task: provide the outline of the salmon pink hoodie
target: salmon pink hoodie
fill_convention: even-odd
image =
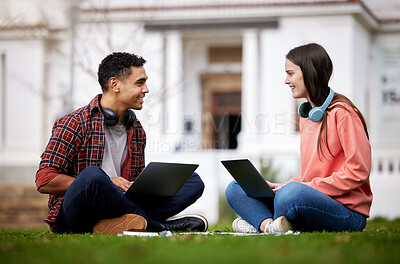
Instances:
[[[326,112],[327,118],[327,140],[330,150],[334,157],[328,152],[324,139],[322,139],[322,151],[318,156],[318,136],[322,122],[313,122],[306,118],[301,118],[300,123],[301,142],[300,146],[301,156],[301,176],[292,178],[287,182],[300,182],[316,189],[338,201],[348,208],[353,210],[368,217],[372,201],[372,194],[370,186],[369,178],[371,166],[371,148],[362,123],[356,112],[348,105],[344,103],[334,103],[344,105],[348,111],[340,107],[335,107],[331,110]]]

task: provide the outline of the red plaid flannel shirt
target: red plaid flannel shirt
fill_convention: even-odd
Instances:
[[[104,117],[100,110],[99,101],[99,95],[97,95],[89,104],[70,113],[60,119],[54,124],[51,137],[45,150],[41,156],[41,160],[36,176],[36,183],[37,189],[51,181],[58,173],[64,174],[75,177],[88,167],[93,166],[101,167],[104,151],[105,136],[104,129]],[[127,156],[124,162],[121,176],[131,181],[135,180],[145,166],[144,153],[146,142],[146,133],[138,120],[133,126],[127,127],[128,141]],[[49,194],[49,214],[45,221],[53,231],[57,226],[57,216],[61,206],[64,196]]]

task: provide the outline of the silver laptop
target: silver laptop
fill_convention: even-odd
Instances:
[[[251,162],[247,159],[241,159],[239,160],[226,160],[221,162],[229,172],[232,176],[242,188],[248,196],[256,198],[274,197],[275,193],[261,175]]]
[[[130,198],[140,196],[174,196],[193,173],[199,165],[195,164],[168,163],[160,162],[150,162],[141,173],[126,192],[125,195]]]

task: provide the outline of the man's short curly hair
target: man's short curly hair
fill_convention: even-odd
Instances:
[[[100,85],[103,92],[107,92],[109,87],[108,86],[108,82],[111,77],[120,78],[118,79],[123,79],[129,76],[132,72],[131,66],[139,67],[144,65],[147,61],[141,57],[136,55],[132,53],[132,54],[124,52],[114,52],[103,59],[99,66],[98,71],[98,81]]]

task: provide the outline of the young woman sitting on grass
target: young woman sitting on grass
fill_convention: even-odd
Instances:
[[[233,230],[240,232],[285,232],[289,230],[312,231],[360,231],[365,228],[372,200],[369,178],[371,165],[371,151],[366,124],[364,119],[358,108],[345,96],[334,92],[328,85],[333,70],[332,61],[323,47],[313,43],[292,49],[286,56],[285,68],[287,75],[285,82],[291,89],[293,98],[304,98],[308,101],[299,107],[301,141],[300,145],[301,155],[301,172],[300,177],[295,177],[284,183],[268,183],[276,193],[275,197],[265,200],[249,197],[236,182],[232,182],[226,189],[226,196],[229,204],[240,217],[233,222]]]

